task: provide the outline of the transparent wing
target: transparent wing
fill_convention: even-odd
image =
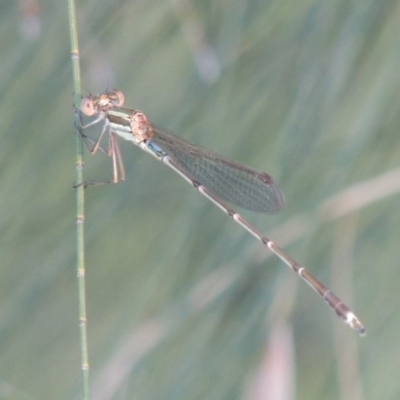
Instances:
[[[251,211],[262,213],[276,213],[284,206],[284,196],[277,184],[272,177],[263,172],[259,172],[247,166],[227,159],[213,152],[199,147],[169,132],[153,126],[154,137],[150,140],[168,154],[175,163],[192,179],[204,186],[217,197],[222,200]]]

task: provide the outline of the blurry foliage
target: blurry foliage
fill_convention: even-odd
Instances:
[[[143,110],[154,123],[169,128],[191,141],[269,173],[279,181],[287,199],[287,208],[277,216],[247,215],[261,231],[273,238],[353,306],[367,327],[368,337],[359,340],[304,284],[299,284],[294,274],[172,172],[128,143],[122,143],[128,177],[125,183],[86,190],[86,240],[89,341],[93,399],[255,399],[256,375],[264,384],[261,398],[308,399],[398,399],[399,393],[399,237],[400,81],[400,6],[398,1],[287,0],[283,1],[132,0],[128,1],[85,1],[77,4],[84,92],[97,93],[116,86],[125,92],[127,106]],[[1,246],[0,285],[0,399],[80,399],[81,384],[76,277],[73,113],[70,53],[66,2],[22,0],[2,4],[0,16],[0,90]],[[86,179],[108,179],[112,172],[108,157],[86,157]],[[362,183],[368,185],[327,209],[327,201]],[[357,206],[342,215],[337,210],[348,207],[350,199]],[[279,378],[285,395],[278,398],[275,389]],[[391,172],[380,186],[373,179]]]

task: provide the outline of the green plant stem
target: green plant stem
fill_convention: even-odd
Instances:
[[[79,300],[79,321],[81,352],[81,366],[83,377],[83,400],[89,400],[89,364],[87,334],[87,323],[86,300],[85,287],[84,228],[84,197],[83,172],[83,144],[79,134],[80,124],[79,109],[81,98],[81,92],[79,54],[78,40],[75,5],[74,0],[68,0],[71,52],[71,56],[73,75],[74,101],[74,108],[75,112],[74,117],[75,133],[76,161],[76,227],[78,292]]]

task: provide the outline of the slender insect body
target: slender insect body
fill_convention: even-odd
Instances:
[[[338,316],[342,320],[361,335],[365,335],[365,329],[361,322],[351,310],[332,292],[319,281],[306,269],[278,246],[275,242],[262,234],[238,213],[225,205],[226,202],[257,212],[273,213],[278,211],[284,206],[284,196],[271,176],[263,172],[259,172],[247,166],[232,161],[190,143],[185,140],[151,125],[143,113],[135,110],[122,108],[124,97],[122,92],[116,90],[95,97],[89,96],[82,99],[81,111],[88,116],[98,117],[86,126],[91,126],[104,120],[105,122],[99,138],[91,152],[95,154],[100,147],[100,142],[107,131],[109,138],[109,144],[108,155],[112,156],[113,166],[113,184],[125,179],[125,172],[117,138],[118,136],[136,145],[171,168],[226,214],[234,221],[258,240],[288,266],[320,296]]]

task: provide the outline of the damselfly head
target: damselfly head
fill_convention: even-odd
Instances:
[[[81,112],[88,116],[92,116],[95,114],[102,112],[106,112],[110,109],[114,107],[121,107],[124,103],[124,96],[122,92],[118,90],[113,90],[106,93],[102,94],[98,96],[89,96],[83,97],[81,101],[80,108]]]

